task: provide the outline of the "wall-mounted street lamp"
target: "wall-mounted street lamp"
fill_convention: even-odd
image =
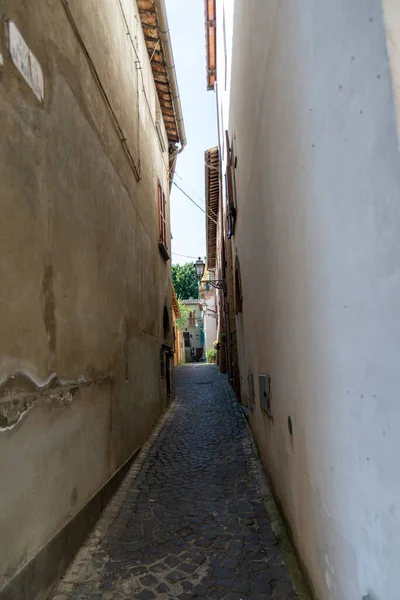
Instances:
[[[196,271],[196,273],[199,283],[209,284],[214,288],[223,290],[225,293],[226,289],[226,282],[224,279],[216,280],[213,279],[203,280],[204,272],[205,268],[205,264],[200,257],[199,257],[194,264]]]
[[[203,277],[205,268],[205,264],[200,257],[199,257],[195,263],[194,264],[198,281],[201,282],[201,281]]]

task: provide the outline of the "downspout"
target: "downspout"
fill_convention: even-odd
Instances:
[[[159,29],[160,37],[163,49],[169,81],[172,93],[172,97],[176,121],[179,135],[180,147],[175,154],[175,156],[181,152],[187,144],[186,135],[180,98],[177,80],[170,36],[167,17],[165,6],[165,0],[155,0],[155,4],[158,17]]]

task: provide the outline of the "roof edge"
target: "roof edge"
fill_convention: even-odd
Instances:
[[[155,3],[161,43],[163,47],[168,77],[172,91],[172,97],[179,136],[181,145],[177,153],[181,152],[187,144],[186,133],[184,123],[176,72],[175,68],[175,64],[173,56],[172,46],[165,4],[165,0],[155,0]]]

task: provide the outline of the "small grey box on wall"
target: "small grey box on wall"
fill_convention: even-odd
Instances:
[[[260,405],[263,410],[270,416],[272,416],[271,405],[271,379],[270,375],[266,374],[258,374],[259,384],[259,391]]]

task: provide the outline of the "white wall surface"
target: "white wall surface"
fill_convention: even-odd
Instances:
[[[190,348],[185,348],[185,352],[186,362],[190,362],[192,358],[191,349],[203,348],[203,344],[201,342],[201,327],[203,324],[203,315],[199,308],[199,300],[192,301],[184,300],[183,303],[190,312],[194,313],[194,325],[189,325],[190,321],[189,316],[187,324],[184,330],[190,334]]]
[[[203,309],[204,323],[205,339],[206,343],[205,352],[214,348],[213,344],[217,339],[217,319],[216,296],[215,292],[211,294],[208,292],[203,293]]]
[[[322,600],[359,600],[369,592],[371,600],[398,600],[400,585],[400,469],[399,455],[400,398],[400,163],[394,94],[382,5],[378,0],[302,0],[235,0],[235,38],[230,109],[230,134],[236,134],[238,163],[236,175],[238,208],[236,232],[232,242],[240,257],[243,292],[243,321],[246,355],[241,354],[241,372],[253,371],[257,397],[257,373],[271,373],[273,421],[260,409],[258,397],[251,421],[265,464],[291,526],[298,549]],[[391,45],[392,69],[396,66],[395,42]],[[388,31],[394,31],[390,12],[386,12]],[[287,420],[290,415],[293,423],[293,437],[288,433]]]

